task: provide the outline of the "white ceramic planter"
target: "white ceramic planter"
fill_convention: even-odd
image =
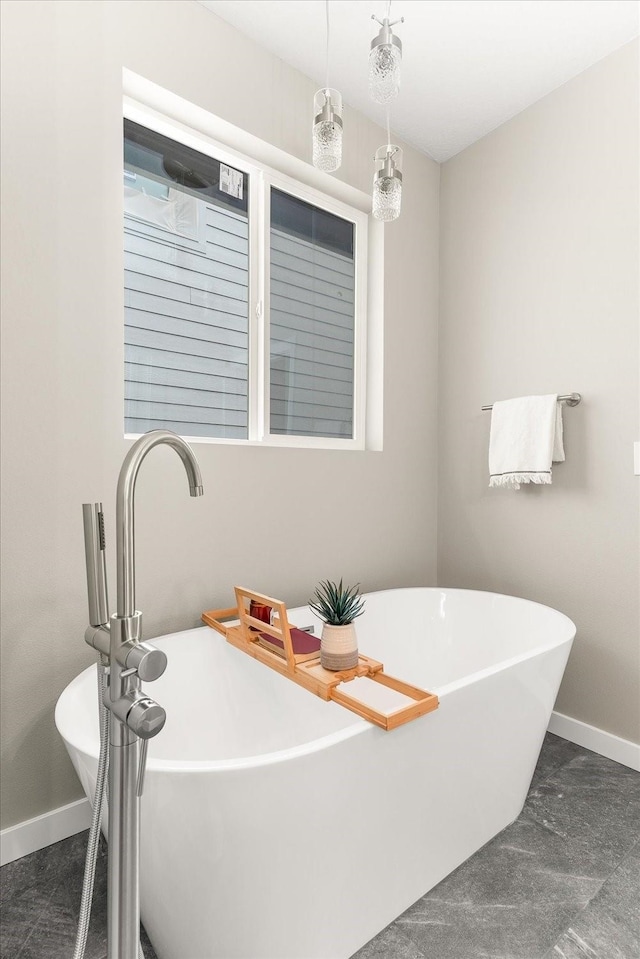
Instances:
[[[358,653],[357,638],[354,623],[345,625],[334,625],[324,624],[321,636],[320,661],[324,668],[334,671],[356,667],[358,660]]]

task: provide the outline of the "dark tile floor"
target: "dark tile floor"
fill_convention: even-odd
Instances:
[[[0,959],[71,959],[74,949],[88,835],[85,831],[0,868]],[[106,913],[107,865],[106,843],[101,839],[97,863],[91,921],[85,955],[86,959],[103,959],[107,951]],[[141,935],[145,959],[158,959],[143,929]]]
[[[362,948],[353,959],[640,959],[640,774],[555,736],[547,734],[524,809],[519,818]]]
[[[524,810],[518,819],[366,945],[352,959],[640,959],[640,774],[548,733],[545,740]],[[0,869],[2,918],[0,959],[70,959],[73,949],[87,833],[82,833]],[[92,923],[85,959],[102,959],[106,953],[106,851],[100,848]],[[143,945],[146,959],[157,959],[144,934]],[[200,959],[183,955],[174,959]]]

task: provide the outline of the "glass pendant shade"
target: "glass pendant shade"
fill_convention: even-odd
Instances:
[[[379,148],[375,156],[375,170],[373,184],[373,216],[377,219],[387,222],[398,218],[401,210],[402,188],[402,150],[394,145],[386,145]]]
[[[369,89],[372,100],[384,104],[393,100],[398,94],[400,86],[400,68],[402,56],[402,43],[392,32],[388,19],[384,19],[377,37],[372,41],[369,59]]]
[[[342,158],[342,137],[343,133],[342,112],[342,98],[338,91],[324,87],[316,93],[314,99],[313,154],[313,166],[326,172],[334,172],[340,167]]]

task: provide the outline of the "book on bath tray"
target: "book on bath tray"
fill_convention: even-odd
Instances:
[[[320,638],[310,633],[290,625],[290,631],[294,655],[299,663],[318,657],[320,649]],[[260,633],[258,641],[260,645],[282,656],[284,655],[284,644],[282,640],[265,633]]]

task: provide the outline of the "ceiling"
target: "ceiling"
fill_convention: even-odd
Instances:
[[[406,18],[395,30],[403,43],[402,83],[399,98],[391,105],[391,126],[396,135],[439,162],[446,160],[639,34],[640,4],[634,0],[392,0],[391,19]],[[325,82],[326,22],[325,0],[200,0],[203,5],[322,86]],[[367,87],[367,63],[370,41],[377,29],[370,15],[385,16],[387,0],[330,0],[330,85],[340,90],[346,103],[384,126],[385,109],[370,100]]]

